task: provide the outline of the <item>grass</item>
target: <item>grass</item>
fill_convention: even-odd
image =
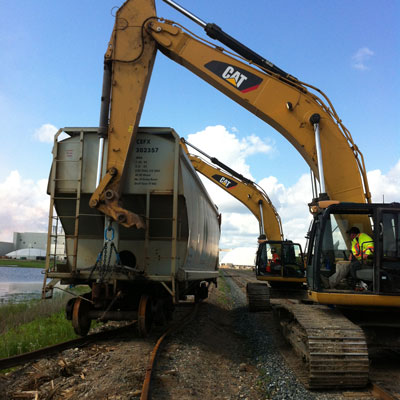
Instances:
[[[272,381],[268,370],[264,368],[260,368],[258,372],[259,372],[259,376],[256,383],[257,390],[265,396],[265,399],[272,399],[274,395],[274,389],[269,387],[269,386]]]
[[[28,323],[38,318],[46,317],[65,309],[66,302],[74,295],[65,293],[55,292],[55,293],[52,299],[44,300],[33,300],[22,303],[7,303],[3,305],[0,305],[0,335],[17,326]],[[80,286],[71,290],[72,293],[77,294],[82,294],[88,292],[89,288],[86,286]]]
[[[53,299],[47,300],[33,300],[23,303],[7,303],[0,306],[0,319],[1,323],[0,328],[0,334],[2,334],[8,330],[16,327],[22,324],[25,324],[37,318],[46,317],[57,312],[58,312],[64,308],[67,301],[70,296],[62,295],[56,295]]]
[[[75,333],[73,329],[70,321],[66,320],[64,311],[60,311],[47,317],[40,317],[28,323],[20,325],[14,328],[9,329],[7,332],[0,336],[0,358],[4,358],[23,353],[32,351],[47,346],[78,337]]]
[[[226,279],[222,272],[220,270],[218,280],[218,287],[220,295],[218,297],[218,301],[226,305],[230,305],[232,303],[231,294],[231,289],[229,285],[227,284]]]
[[[74,332],[71,322],[66,319],[65,314],[65,304],[72,295],[66,294],[59,294],[48,300],[33,300],[27,303],[7,304],[0,307],[0,358],[4,358],[31,351],[78,337]],[[88,291],[88,287],[79,287],[73,290],[81,294]]]
[[[44,269],[45,267],[45,260],[27,260],[7,259],[0,259],[0,267],[5,266],[14,266],[24,268],[39,268]]]

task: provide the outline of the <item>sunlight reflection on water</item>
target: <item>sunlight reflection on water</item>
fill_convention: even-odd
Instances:
[[[43,281],[42,269],[36,268],[20,268],[9,266],[11,267],[0,267],[0,305],[10,302],[23,302],[35,298],[40,298]]]

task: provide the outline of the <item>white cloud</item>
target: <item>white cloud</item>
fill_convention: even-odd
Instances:
[[[12,241],[13,237],[13,232],[24,232],[28,231],[39,232],[47,232],[47,218],[49,210],[49,197],[46,193],[47,183],[47,179],[43,179],[36,182],[29,179],[23,179],[17,170],[13,170],[3,182],[0,182],[0,241]]]
[[[311,218],[308,206],[312,196],[310,177],[304,173],[293,186],[287,187],[280,183],[276,177],[268,177],[260,181],[260,186],[264,188],[278,212],[281,218],[283,230],[285,238],[301,244],[304,249],[305,241],[304,237],[308,229]]]
[[[264,140],[253,134],[240,139],[234,133],[230,133],[223,125],[207,126],[203,131],[188,135],[188,141],[209,155],[214,157],[218,152],[218,159],[225,164],[239,173],[252,180],[253,178],[250,173],[250,168],[246,161],[247,156],[260,153],[269,154],[273,152],[274,148],[268,139]],[[190,149],[191,152],[196,153],[193,149]]]
[[[358,49],[356,53],[352,56],[352,64],[353,68],[360,70],[366,70],[370,68],[366,65],[366,63],[374,54],[374,52],[368,48],[367,47],[363,47],[363,48]]]
[[[48,124],[43,124],[40,128],[36,129],[34,133],[34,138],[39,141],[41,142],[48,143],[53,143],[54,141],[54,136],[56,133],[58,129],[54,126],[52,124],[46,123]]]
[[[368,181],[370,186],[370,190],[372,194],[372,202],[393,202],[395,201],[400,202],[400,159],[395,166],[385,175],[379,170],[375,170],[368,172]]]
[[[189,135],[188,141],[212,157],[218,154],[219,160],[249,179],[253,179],[247,157],[258,153],[269,154],[274,151],[273,146],[267,141],[255,135],[250,135],[241,139],[234,133],[229,133],[223,125],[208,126],[204,131]],[[304,245],[304,238],[309,224],[310,216],[307,205],[311,197],[311,186],[309,177],[304,174],[293,187],[286,188],[277,178],[272,176],[263,179],[258,183],[267,193],[282,219],[283,228],[286,238],[299,242]],[[225,248],[247,247],[251,248],[256,247],[256,240],[259,233],[259,227],[257,219],[236,199],[207,179],[202,177],[203,182],[222,215],[222,233],[220,247]]]

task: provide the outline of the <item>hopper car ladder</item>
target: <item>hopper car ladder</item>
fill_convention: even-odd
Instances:
[[[157,237],[153,236],[152,239],[158,239],[171,240],[171,271],[170,275],[171,283],[171,289],[164,280],[159,281],[162,285],[172,297],[175,302],[176,290],[175,283],[177,264],[177,237],[179,233],[178,230],[178,209],[179,177],[179,167],[180,151],[181,151],[179,138],[175,138],[174,149],[173,185],[172,191],[148,191],[146,194],[146,217],[145,246],[145,265],[147,269],[150,258],[149,251],[149,241],[150,237],[149,224],[150,220],[156,221],[157,220],[162,220],[171,221],[171,232],[172,236],[168,237]],[[172,217],[150,217],[150,208],[151,200],[150,202],[151,195],[158,195],[156,194],[172,195]]]
[[[78,158],[74,160],[65,160],[59,159],[58,146],[58,138],[64,130],[60,129],[56,134],[54,138],[53,159],[51,175],[50,194],[50,204],[47,241],[46,260],[43,286],[42,293],[42,298],[52,298],[54,287],[60,279],[54,279],[49,283],[47,283],[48,273],[56,269],[57,257],[61,254],[57,254],[58,230],[58,223],[61,218],[70,218],[74,219],[74,231],[73,235],[64,235],[64,243],[67,247],[67,239],[73,239],[73,253],[67,257],[67,263],[72,257],[71,270],[73,273],[76,271],[77,263],[78,241],[80,200],[81,200],[82,174],[83,152],[83,139],[84,133],[81,129],[79,133],[80,137],[79,142],[73,142],[70,144],[79,145]],[[57,167],[58,163],[76,163],[78,167],[76,179],[57,178]],[[55,215],[55,208],[54,206],[55,200],[74,200],[76,205],[75,210],[75,215]],[[62,182],[65,181],[76,181],[76,197],[57,196],[56,192],[57,182]],[[54,243],[54,252],[51,251],[52,243]]]

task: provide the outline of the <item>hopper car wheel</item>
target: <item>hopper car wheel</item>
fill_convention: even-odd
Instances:
[[[90,328],[91,320],[88,315],[91,308],[91,304],[87,301],[81,298],[76,298],[76,299],[73,305],[72,316],[72,323],[75,333],[81,336],[86,336]]]
[[[153,319],[153,313],[152,300],[150,296],[143,294],[140,299],[138,311],[138,328],[140,336],[145,337],[149,334],[152,325]]]
[[[196,303],[201,301],[207,298],[208,296],[208,287],[206,282],[201,282],[201,284],[196,288],[195,295],[195,301]]]
[[[66,316],[67,320],[72,320],[72,317],[74,306],[75,303],[77,298],[75,297],[73,298],[72,298],[67,302],[65,312],[66,312]]]

